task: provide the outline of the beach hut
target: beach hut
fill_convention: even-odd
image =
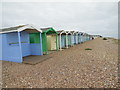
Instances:
[[[80,32],[78,34],[78,44],[82,43],[83,41],[82,40],[83,34],[84,33]]]
[[[85,37],[86,39],[85,33],[82,33],[82,43],[85,42]]]
[[[92,36],[90,34],[89,36],[89,40],[92,40]]]
[[[42,32],[42,44],[43,48],[42,46],[43,52],[43,54],[48,54],[49,52],[47,51],[53,51],[58,50],[58,35],[57,31],[56,31],[51,27],[47,28],[41,28]]]
[[[78,33],[80,32],[75,31],[73,32],[74,38],[74,44],[78,44]]]
[[[70,31],[66,31],[68,35],[67,34],[68,38],[68,47],[71,47],[72,45],[72,33]]]
[[[88,41],[92,39],[91,36],[92,35],[86,34],[86,41]]]
[[[74,46],[75,42],[75,31],[69,31],[71,34],[71,46]]]
[[[69,31],[59,30],[61,31],[57,31],[59,36],[59,49],[61,50],[69,47],[72,46],[72,33]]]
[[[0,45],[0,49],[2,50],[2,58],[0,55],[0,59],[3,60],[9,61],[22,63],[23,61],[23,57],[25,57],[31,55],[42,55],[42,45],[41,32],[43,32],[32,25],[21,25],[19,26],[13,27],[2,29],[0,29],[0,41],[2,41],[1,44],[3,45]],[[39,33],[40,34],[35,37],[34,38],[34,39],[31,39],[30,36],[32,33],[36,33],[39,32]],[[35,39],[37,38],[39,37],[39,40],[36,41]]]
[[[67,35],[68,35],[66,31],[62,30],[58,31],[56,32],[58,32],[58,36],[59,46],[59,50],[61,50],[67,48],[68,48],[68,39]]]
[[[88,34],[86,32],[84,35],[85,36],[84,39],[85,37],[85,42],[88,41]]]

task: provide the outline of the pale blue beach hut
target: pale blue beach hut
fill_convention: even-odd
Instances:
[[[0,49],[2,52],[0,54],[1,54],[0,56],[0,60],[2,60],[16,62],[22,63],[23,61],[23,57],[25,57],[31,55],[43,55],[42,52],[42,48],[41,33],[42,31],[38,29],[32,25],[19,25],[21,26],[12,27],[8,28],[0,29]],[[30,41],[30,33],[34,33],[37,32],[35,33],[40,32],[40,36],[39,43],[35,43],[34,39],[32,44]],[[36,36],[35,38],[37,38]]]

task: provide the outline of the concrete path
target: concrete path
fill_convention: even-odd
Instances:
[[[50,58],[53,58],[49,55],[38,56],[34,56],[32,55],[30,56],[24,57],[24,59],[23,63],[25,64],[29,64],[34,65],[39,63]]]

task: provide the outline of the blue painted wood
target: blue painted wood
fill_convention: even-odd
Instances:
[[[74,44],[78,44],[78,35],[76,34],[74,34]]]
[[[15,33],[1,34],[2,36],[2,60],[10,61],[14,62],[18,62],[21,63],[22,62],[21,58],[21,54],[20,50],[19,43],[15,44],[9,44],[14,41],[13,40],[16,42],[20,42],[18,40],[18,33],[17,32]]]
[[[0,60],[2,60],[2,34],[0,34]]]
[[[65,48],[66,46],[66,35],[61,35],[61,40],[62,48]]]
[[[40,49],[41,45],[40,43],[31,43],[30,46],[31,55],[42,55],[41,51],[41,47]]]
[[[78,34],[78,43],[81,43],[82,42],[82,38],[81,34]]]
[[[71,36],[72,40],[72,44],[73,46],[75,42],[74,41],[74,35]]]
[[[21,32],[15,32],[3,34],[0,34],[0,41],[3,41],[1,42],[0,43],[0,51],[1,49],[0,56],[0,60],[2,60],[16,62],[22,63],[23,59],[22,58],[29,55],[42,55],[42,46],[42,41],[40,41],[41,43],[37,44],[30,44],[29,41],[30,43],[29,33],[28,33],[25,31]],[[41,38],[41,35],[40,36]]]
[[[66,46],[66,35],[61,35],[61,48],[65,48]],[[58,42],[60,42],[60,35],[58,37]],[[59,50],[60,48],[60,43],[59,44]]]
[[[76,35],[76,44],[78,44],[78,35]]]
[[[76,44],[76,34],[74,34],[74,44]]]
[[[31,43],[30,45],[30,40],[29,33],[28,33],[24,31],[22,32],[21,33],[21,42],[24,42],[20,44],[22,44],[22,55],[23,57],[31,55],[43,55],[42,52],[42,45],[41,36],[41,32],[40,35],[40,43]]]
[[[23,57],[31,55],[30,46],[29,40],[30,42],[29,37],[29,33],[28,33],[25,31],[24,31],[20,33],[21,42],[22,56]]]

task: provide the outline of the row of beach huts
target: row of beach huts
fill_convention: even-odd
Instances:
[[[2,60],[16,62],[22,63],[23,61],[23,57],[29,56],[32,55],[41,55],[41,56],[45,54],[49,54],[49,52],[62,50],[68,48],[77,44],[79,44],[93,39],[97,37],[101,37],[98,35],[97,36],[86,34],[88,33],[83,33],[78,31],[74,31],[70,30],[70,31],[61,30],[57,31],[52,28],[53,27],[45,28],[36,28],[35,26],[31,25],[27,24],[29,25],[22,25],[14,27],[7,28],[1,29],[0,30],[0,60]]]

